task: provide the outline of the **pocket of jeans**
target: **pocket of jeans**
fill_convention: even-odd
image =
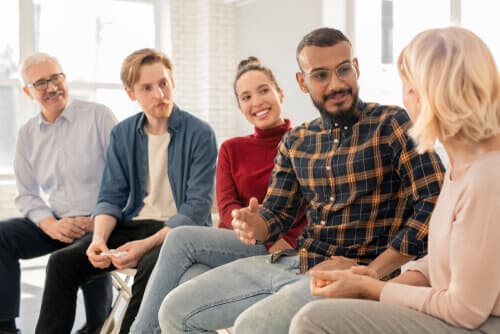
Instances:
[[[270,263],[274,263],[278,261],[278,259],[284,256],[294,256],[298,254],[296,250],[294,249],[285,249],[273,253],[269,255],[269,261]]]

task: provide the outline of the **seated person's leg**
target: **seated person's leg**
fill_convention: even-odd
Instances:
[[[406,334],[420,333],[424,334],[445,333],[465,334],[470,333],[480,333],[480,331],[470,331],[452,326],[438,319],[424,313],[401,306],[384,304],[374,301],[351,299],[324,299],[309,303],[294,316],[290,328],[290,334],[345,333],[360,334],[371,333],[376,334],[397,333]]]
[[[192,330],[215,333],[216,330],[231,327],[239,314],[252,305],[272,294],[282,286],[298,280],[304,277],[296,274],[298,270],[298,256],[289,257],[274,264],[269,264],[269,255],[262,255],[238,260],[213,269],[180,285],[167,295],[160,308],[159,315],[159,320],[162,331],[171,334],[188,332]]]
[[[2,300],[0,304],[0,331],[3,330],[15,331],[15,318],[19,316],[20,304],[20,268],[19,259],[28,259],[38,257],[52,252],[66,246],[66,244],[52,239],[44,233],[31,221],[25,218],[14,218],[8,220],[0,221],[0,296],[2,296]]]
[[[111,309],[111,305],[113,296],[112,284],[110,274],[107,273],[95,278],[81,286],[84,300],[86,316],[87,322],[86,320],[85,328],[87,333],[98,333],[109,313]]]
[[[239,334],[263,334],[268,333],[281,334],[287,334],[289,329],[290,323],[293,317],[300,308],[316,298],[311,296],[310,291],[310,275],[298,275],[299,280],[290,284],[283,286],[272,295],[256,303],[243,312],[237,319],[234,325],[235,332]]]
[[[45,285],[40,313],[36,329],[36,333],[44,334],[55,333],[69,333],[73,325],[76,309],[77,291],[79,286],[87,282],[92,277],[101,274],[104,270],[93,267],[86,255],[86,251],[91,241],[90,236],[84,237],[75,243],[51,254],[47,266]],[[105,270],[112,270],[112,268],[108,268]]]
[[[144,300],[142,304],[132,327],[131,333],[149,330],[153,331],[159,329],[158,318],[158,311],[165,296],[181,283],[210,269],[235,260],[244,257],[266,254],[268,250],[263,246],[250,246],[242,244],[236,237],[232,231],[208,227],[190,226],[182,226],[171,230],[161,249],[156,265],[150,278],[144,296]]]

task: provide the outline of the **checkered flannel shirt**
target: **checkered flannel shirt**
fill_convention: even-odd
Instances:
[[[298,243],[302,273],[333,255],[344,256],[355,259],[361,264],[367,264],[388,248],[392,247],[403,255],[421,257],[427,253],[428,223],[439,194],[444,172],[444,168],[438,156],[433,152],[418,155],[414,141],[406,133],[412,124],[405,110],[395,106],[386,106],[358,101],[353,116],[353,121],[345,124],[333,123],[320,118],[291,130],[280,143],[268,191],[260,212],[267,224],[271,241],[275,240],[292,226],[297,211],[304,199],[307,203],[306,214],[309,223]]]

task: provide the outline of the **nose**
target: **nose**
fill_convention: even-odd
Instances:
[[[252,105],[254,106],[258,106],[262,104],[263,102],[263,98],[257,94],[256,94],[253,99],[252,101]]]
[[[59,88],[58,85],[51,80],[50,79],[47,83],[47,90],[50,91],[57,90]]]
[[[344,81],[338,78],[335,72],[336,71],[332,71],[330,77],[330,79],[327,85],[328,91],[332,90],[336,90],[344,87]]]
[[[160,88],[159,85],[154,91],[155,97],[160,98],[160,99],[164,98],[166,94],[163,90],[161,86]]]

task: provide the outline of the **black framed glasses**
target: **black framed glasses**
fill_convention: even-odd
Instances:
[[[65,77],[65,75],[63,72],[51,75],[48,79],[40,79],[33,83],[29,83],[27,86],[31,88],[32,87],[38,90],[46,90],[48,86],[49,83],[58,84],[59,84],[64,81]]]
[[[351,77],[356,71],[354,66],[352,62],[348,62],[344,63],[333,69],[320,69],[314,70],[308,73],[306,72],[302,72],[309,78],[311,82],[322,85],[329,83],[331,81],[333,72],[339,80],[344,81]]]

